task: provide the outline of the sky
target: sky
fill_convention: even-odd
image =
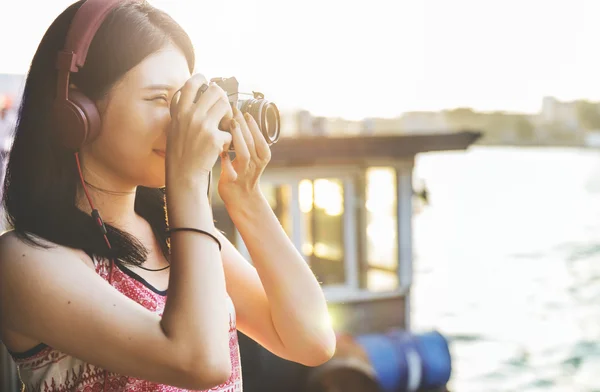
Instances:
[[[185,28],[194,43],[198,61],[196,71],[208,76],[236,76],[246,91],[258,90],[284,110],[305,109],[316,115],[357,119],[368,117],[395,117],[406,111],[470,107],[480,110],[502,110],[533,113],[538,111],[543,97],[550,95],[563,100],[584,99],[600,100],[600,51],[596,42],[600,34],[600,0],[305,0],[301,1],[279,0],[149,0],[152,4],[166,11]],[[0,73],[26,73],[31,59],[46,28],[72,0],[0,0]]]

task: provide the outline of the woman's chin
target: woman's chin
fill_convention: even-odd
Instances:
[[[152,183],[148,185],[144,185],[145,187],[152,188],[164,188],[165,186],[164,180],[163,182],[160,182]]]
[[[164,188],[165,186],[166,180],[165,182],[165,177],[164,175],[162,176],[158,176],[157,178],[147,179],[145,180],[147,181],[142,181],[139,185],[144,187],[151,188]]]

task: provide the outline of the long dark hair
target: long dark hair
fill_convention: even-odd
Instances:
[[[76,196],[81,185],[73,153],[57,143],[51,121],[51,110],[56,91],[57,73],[55,66],[57,52],[63,48],[70,23],[83,0],[69,7],[54,21],[45,34],[33,58],[24,88],[14,139],[6,170],[3,201],[8,225],[13,228],[19,237],[36,246],[44,246],[36,236],[60,245],[83,250],[100,258],[115,258],[124,264],[139,265],[145,261],[148,250],[133,236],[107,224],[108,238],[113,248],[109,251],[91,216],[76,207]],[[72,82],[93,101],[105,97],[113,85],[130,70],[151,54],[172,43],[181,49],[186,56],[190,71],[193,72],[195,59],[192,44],[188,36],[172,18],[145,2],[125,2],[113,10],[100,27],[90,46],[85,66],[77,73],[72,74]],[[166,213],[163,189],[138,187],[135,202],[135,211],[149,222],[161,246],[163,254],[168,258],[169,250],[166,235]]]

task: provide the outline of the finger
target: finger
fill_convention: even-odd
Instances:
[[[178,111],[178,105],[180,101],[182,87],[174,93],[169,106],[171,119],[172,118],[173,120],[176,116]]]
[[[204,113],[204,108],[198,108],[194,113],[194,120],[197,124],[197,121],[201,121],[204,119],[211,128],[217,128],[221,122],[221,120],[232,112],[229,102],[222,98],[214,102],[214,104]]]
[[[247,165],[250,159],[250,153],[247,145],[243,136],[240,124],[235,118],[231,122],[230,131],[235,150],[236,158],[234,159],[243,165]]]
[[[203,84],[208,84],[208,82],[204,76],[200,74],[194,74],[185,84],[182,88],[177,106],[177,111],[186,111],[190,108],[193,103],[198,91]]]
[[[174,94],[171,100],[171,117],[174,118],[177,113],[183,114],[189,111],[194,102],[194,98],[198,93],[198,91],[204,88],[204,86],[208,87],[206,80],[202,75],[198,74],[189,79],[185,84],[178,92]]]
[[[237,174],[232,164],[232,163],[231,159],[229,155],[226,151],[221,154],[221,167],[222,175],[225,174],[225,177],[228,178],[235,180],[237,176]]]
[[[228,132],[219,131],[219,136],[221,140],[221,144],[219,144],[223,147],[221,149],[221,153],[223,153],[227,154],[229,150],[230,146],[232,142],[232,135]]]
[[[224,90],[213,82],[203,94],[201,94],[197,102],[193,105],[192,110],[200,115],[208,115],[208,113],[215,105],[221,109],[223,101],[226,105],[226,111],[221,116],[217,123],[219,129],[224,130],[228,130],[229,124],[229,120],[234,116],[227,96]]]
[[[253,138],[256,154],[259,159],[266,160],[270,160],[271,155],[271,151],[267,142],[264,136],[261,132],[257,123],[253,117],[246,112],[245,116],[248,126],[250,132]]]
[[[247,121],[243,114],[236,107],[234,110],[234,114],[236,121],[240,124],[241,132],[243,138],[249,152],[252,157],[256,156],[255,144],[251,133],[248,127]]]
[[[193,104],[195,111],[202,107],[206,108],[206,112],[218,100],[222,99],[228,102],[227,96],[223,89],[217,85],[213,83],[211,83],[202,94],[197,95],[197,100]]]

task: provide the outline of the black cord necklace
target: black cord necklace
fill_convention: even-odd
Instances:
[[[144,267],[140,265],[140,266],[137,267],[147,271],[153,272],[157,272],[165,270],[171,267],[168,265],[162,268],[156,269],[151,269]]]

